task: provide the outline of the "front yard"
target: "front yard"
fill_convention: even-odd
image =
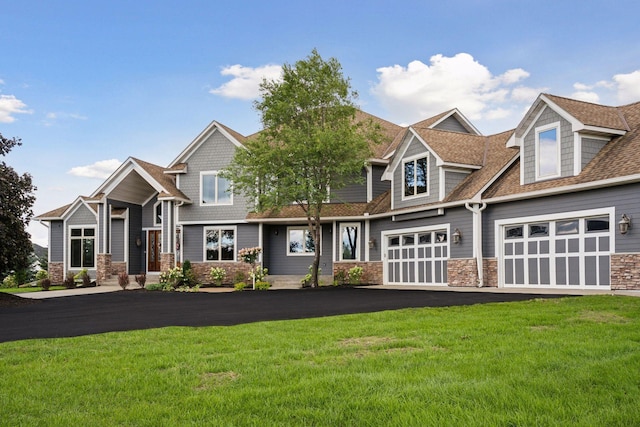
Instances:
[[[229,327],[175,327],[70,338],[21,341],[0,344],[0,420],[7,425],[308,425],[636,425],[640,424],[640,297],[589,296],[457,307],[413,309],[290,321],[265,322]]]

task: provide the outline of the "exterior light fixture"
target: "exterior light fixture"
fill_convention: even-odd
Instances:
[[[376,239],[372,237],[371,237],[368,242],[368,245],[370,249],[373,249],[375,247],[376,243]]]
[[[457,227],[452,234],[453,243],[455,244],[459,244],[461,240],[462,236],[462,234],[461,232]]]
[[[141,247],[142,245],[142,241],[140,237],[138,236],[136,239],[135,243],[137,247]]]
[[[622,235],[627,234],[628,230],[632,228],[631,219],[630,217],[623,213],[621,219],[618,224],[619,230]]]

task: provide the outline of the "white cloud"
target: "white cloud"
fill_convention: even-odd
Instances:
[[[232,76],[233,78],[219,87],[211,90],[210,93],[229,98],[235,98],[245,100],[256,99],[259,95],[259,86],[264,79],[271,80],[275,80],[281,77],[282,68],[278,65],[267,65],[255,68],[247,67],[237,64],[222,69],[221,75],[226,76]]]
[[[57,112],[50,112],[45,115],[45,119],[42,123],[46,126],[52,126],[61,120],[87,120],[88,118],[79,114],[75,113]]]
[[[618,101],[623,104],[640,101],[640,69],[628,74],[618,74],[613,76],[613,80],[617,86],[617,93]]]
[[[12,116],[15,114],[29,114],[32,112],[29,110],[25,110],[26,106],[23,102],[12,95],[0,95],[0,123],[13,123],[16,119]]]
[[[440,113],[456,107],[471,120],[490,120],[503,119],[519,111],[518,103],[531,100],[534,89],[521,85],[515,88],[510,87],[529,76],[528,72],[520,68],[511,69],[500,75],[493,75],[488,68],[477,61],[468,53],[458,53],[451,58],[440,54],[432,56],[428,65],[416,60],[409,63],[406,67],[398,65],[378,68],[378,83],[372,88],[372,92],[389,111],[393,120],[404,122],[414,122]],[[536,91],[534,98],[540,93]]]
[[[548,88],[545,87],[541,88],[534,88],[522,86],[519,86],[511,90],[511,99],[515,102],[528,104],[532,104],[541,92],[542,93],[548,91]]]
[[[595,103],[599,103],[600,101],[600,96],[595,92],[587,90],[579,90],[571,94],[571,98],[586,102]]]
[[[121,164],[120,160],[115,159],[106,160],[98,161],[91,165],[81,166],[75,167],[68,171],[67,173],[75,176],[84,177],[105,179],[109,177]]]

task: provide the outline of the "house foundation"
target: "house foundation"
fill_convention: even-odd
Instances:
[[[611,254],[610,262],[611,266],[611,290],[640,290],[640,254],[636,253],[627,253],[625,254]]]

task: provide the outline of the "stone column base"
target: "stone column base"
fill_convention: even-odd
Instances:
[[[62,284],[64,281],[64,264],[61,262],[48,262],[48,274],[52,284]]]
[[[173,253],[161,253],[161,271],[163,272],[171,269],[175,267],[175,254]]]
[[[111,278],[112,264],[112,254],[98,254],[97,257],[96,280],[99,286],[107,280]]]
[[[611,290],[635,290],[640,289],[640,253],[628,253],[626,254],[611,254],[610,263],[611,261]]]

